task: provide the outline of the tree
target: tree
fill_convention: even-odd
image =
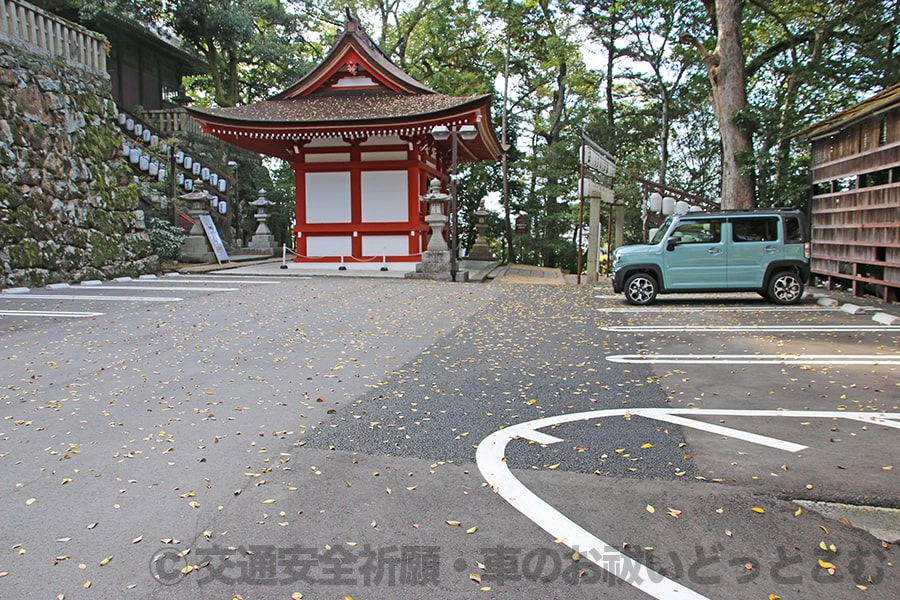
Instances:
[[[714,34],[717,46],[711,51],[695,37],[687,35],[682,39],[692,44],[700,54],[707,71],[711,88],[715,115],[720,131],[722,147],[722,166],[721,199],[722,208],[750,208],[755,206],[754,180],[752,174],[752,161],[753,151],[752,138],[745,119],[747,104],[746,80],[742,33],[743,0],[703,0]]]
[[[300,33],[301,27],[296,15],[286,10],[284,4],[278,0],[176,0],[171,10],[171,24],[176,33],[205,59],[208,75],[199,77],[199,82],[208,81],[215,104],[225,107],[266,98],[279,88],[295,80],[309,63],[304,60],[304,49],[310,52],[315,47],[305,43]]]

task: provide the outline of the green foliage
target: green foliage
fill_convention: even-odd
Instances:
[[[151,245],[155,254],[161,259],[166,260],[177,261],[181,256],[184,237],[182,230],[178,227],[171,224],[167,221],[159,218],[151,218],[148,231]]]

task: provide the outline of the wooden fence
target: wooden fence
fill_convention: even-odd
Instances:
[[[20,0],[1,0],[0,5],[0,37],[28,45],[33,50],[45,53],[53,57],[62,57],[71,64],[78,65],[103,74],[107,74],[107,57],[108,43],[104,36],[49,13],[35,6]]]

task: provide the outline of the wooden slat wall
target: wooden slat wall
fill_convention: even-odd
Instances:
[[[812,274],[826,279],[830,289],[839,283],[851,286],[855,295],[864,295],[867,286],[889,301],[896,301],[900,292],[900,98],[895,107],[851,126],[830,137],[814,140],[812,147],[813,194],[811,202],[812,242]]]

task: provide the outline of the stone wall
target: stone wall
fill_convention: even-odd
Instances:
[[[31,52],[8,39],[0,41],[0,287],[23,286],[35,287],[57,282],[71,282],[156,272],[160,267],[151,247],[130,168],[120,155],[122,141],[117,125],[117,113],[106,74],[68,64],[62,59]]]

